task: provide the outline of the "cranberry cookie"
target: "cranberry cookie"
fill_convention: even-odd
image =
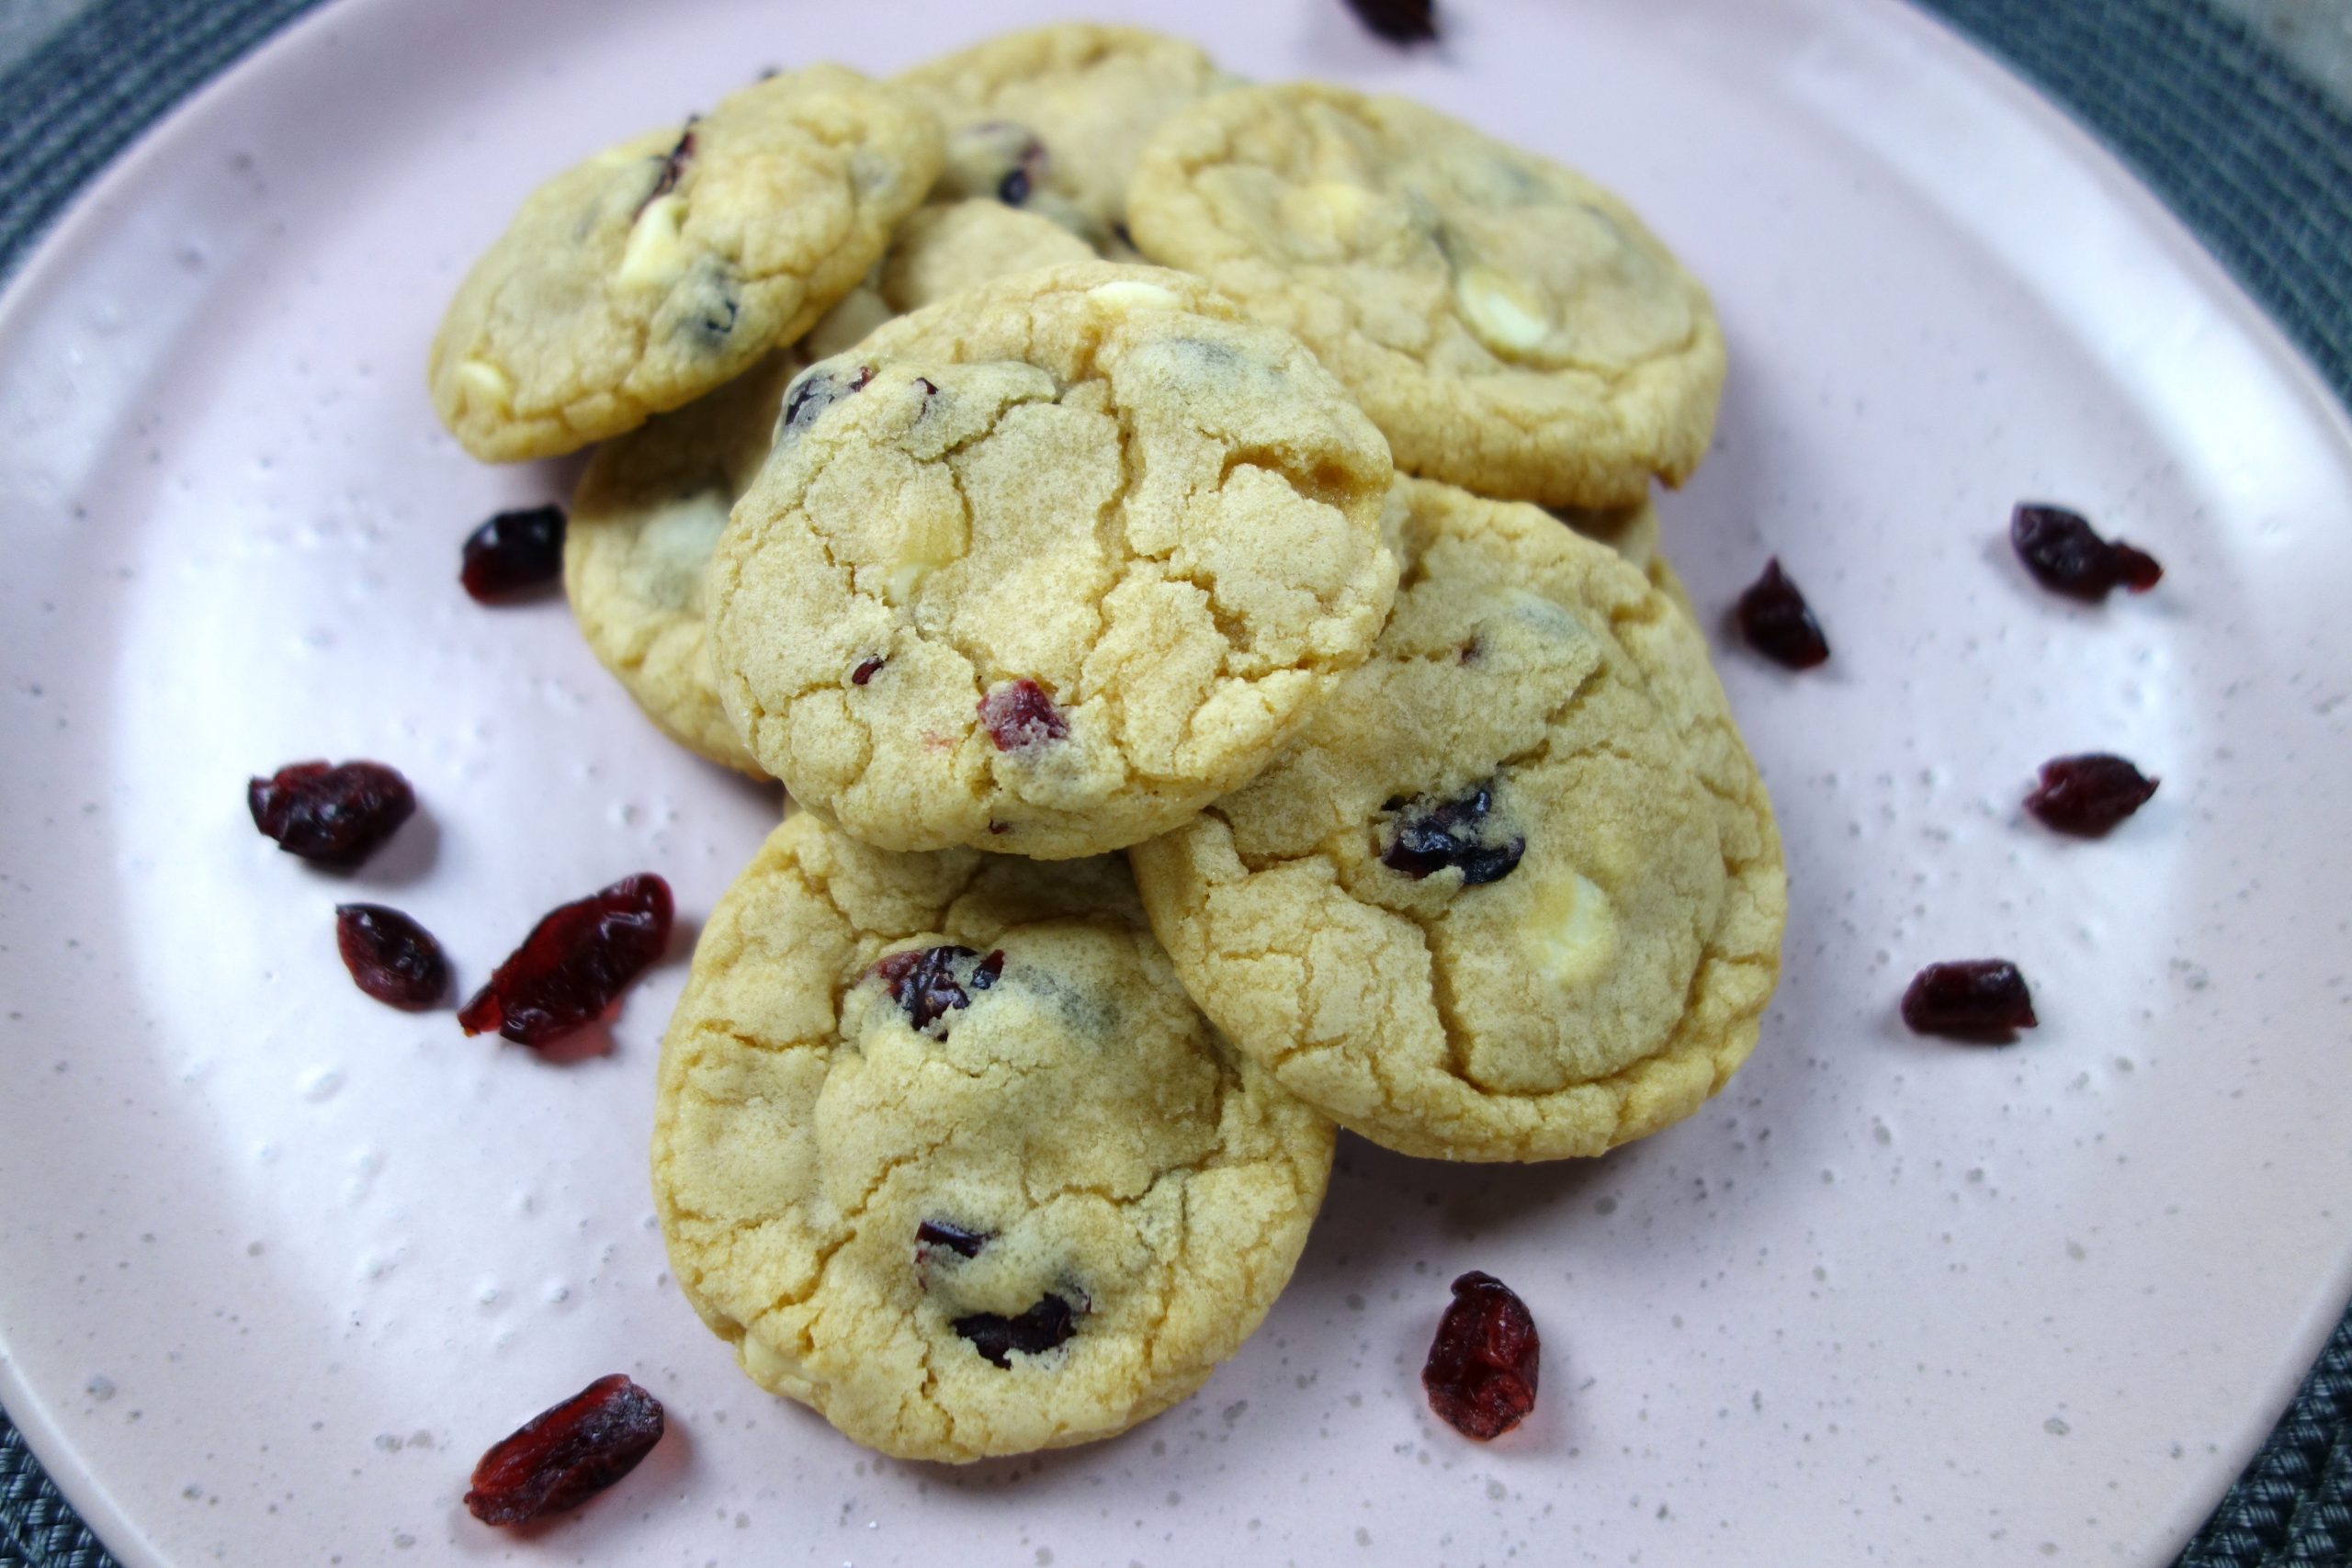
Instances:
[[[1291,751],[1256,782],[1130,855],[1151,921],[1203,1010],[1285,1087],[1352,1130],[1406,1154],[1464,1160],[1529,1160],[1598,1154],[1690,1114],[1747,1059],[1776,980],[1786,897],[1781,855],[1769,805],[1693,624],[1631,567],[1532,506],[1487,501],[1434,482],[1401,480],[1386,524],[1406,582],[1373,660],[1347,677]]]
[[[1007,34],[910,69],[894,82],[938,113],[948,132],[948,157],[941,185],[952,195],[993,197],[1033,209],[1069,227],[1100,250],[1118,245],[1129,176],[1144,141],[1169,116],[1232,83],[1204,52],[1189,42],[1131,27],[1066,23]]]
[[[438,415],[470,454],[492,462],[552,457],[628,431],[737,377],[773,347],[797,339],[867,273],[899,220],[925,197],[944,152],[937,120],[915,101],[840,66],[820,65],[777,76],[729,96],[701,118],[650,133],[595,156],[539,187],[461,284],[432,347],[427,379]]]
[[[722,702],[757,760],[800,800],[871,844],[907,852],[967,846],[1052,859],[1100,853],[1165,830],[1258,773],[1344,673],[1367,657],[1395,593],[1396,567],[1378,533],[1391,468],[1382,438],[1313,356],[1286,334],[1250,321],[1198,278],[1097,262],[1001,279],[895,321],[792,383],[775,449],[719,542],[707,583]]]
[[[1142,152],[1128,194],[1129,229],[1147,256],[1202,275],[1260,319],[1297,333],[1352,392],[1390,440],[1398,468],[1491,494],[1563,505],[1615,506],[1639,502],[1654,475],[1679,483],[1707,450],[1724,373],[1724,344],[1707,296],[1624,203],[1570,170],[1494,140],[1451,118],[1401,98],[1367,96],[1333,85],[1299,84],[1236,89],[1192,106],[1162,125]]]
[[[1189,1000],[1144,922],[1125,867],[1115,858],[1051,864],[965,852],[908,856],[868,850],[804,812],[786,819],[709,918],[662,1053],[653,1154],[655,1195],[676,1277],[695,1307],[762,1386],[808,1404],[854,1439],[895,1456],[960,1461],[1087,1441],[1121,1431],[1186,1396],[1253,1331],[1291,1274],[1329,1179],[1333,1129],[1224,1044]]]

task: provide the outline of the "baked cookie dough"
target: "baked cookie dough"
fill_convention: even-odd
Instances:
[[[492,462],[552,457],[625,432],[738,376],[775,345],[797,338],[862,278],[882,253],[895,225],[925,197],[944,156],[939,127],[930,112],[903,95],[839,66],[820,65],[776,76],[726,97],[707,116],[613,147],[540,186],[461,284],[432,346],[427,378],[436,412],[469,453]]]
[[[1421,105],[1311,83],[1236,89],[1194,105],[1161,125],[1141,153],[1127,197],[1133,240],[1150,258],[1202,275],[1259,318],[1297,333],[1352,392],[1389,439],[1400,470],[1544,504],[1613,506],[1638,502],[1654,474],[1676,484],[1694,469],[1709,445],[1724,371],[1724,344],[1706,294],[1622,201],[1565,167],[1509,146]]]
[[[1089,256],[1084,244],[1049,221],[988,200],[922,208],[904,222],[874,276],[834,307],[803,340],[708,394],[600,447],[577,486],[565,542],[565,584],[574,615],[592,650],[664,733],[704,757],[757,776],[765,776],[720,706],[708,645],[703,573],[734,502],[749,488],[769,449],[787,381],[814,359],[850,349],[884,321],[995,276]]]
[[[803,812],[779,828],[708,919],[662,1055],[653,1152],[655,1196],[675,1276],[694,1306],[762,1386],[810,1404],[853,1439],[898,1457],[962,1461],[1107,1438],[1185,1397],[1253,1331],[1292,1271],[1327,1185],[1333,1129],[1224,1044],[1187,998],[1145,922],[1118,859],[1048,864],[962,851],[909,857],[868,850]]]
[[[1580,536],[1609,547],[1623,559],[1643,572],[1649,581],[1696,624],[1700,616],[1686,587],[1663,552],[1657,515],[1653,502],[1647,497],[1630,506],[1606,509],[1553,508],[1553,514]]]
[[[1129,177],[1144,141],[1170,115],[1232,84],[1202,50],[1183,40],[1129,27],[1068,22],[1004,35],[905,71],[894,83],[938,112],[948,132],[948,158],[942,186],[957,196],[998,197],[1063,221],[1098,248],[1117,246]]]
[[[1464,1160],[1529,1160],[1598,1154],[1687,1116],[1748,1056],[1777,976],[1786,895],[1780,845],[1762,784],[1738,736],[1696,626],[1623,561],[1532,506],[1487,501],[1446,486],[1409,479],[1400,482],[1387,524],[1405,582],[1374,660],[1349,676],[1282,761],[1183,828],[1130,851],[1148,911],[1192,994],[1239,1049],[1340,1123],[1404,1154]]]
[[[776,448],[720,540],[707,584],[722,702],[755,757],[799,799],[871,844],[908,852],[962,845],[1052,859],[1102,852],[1165,830],[1260,771],[1336,682],[1368,655],[1394,595],[1396,568],[1378,529],[1392,468],[1378,433],[1295,338],[1250,321],[1195,277],[1094,262],[1001,279],[882,326],[854,353],[818,364],[792,383]]]

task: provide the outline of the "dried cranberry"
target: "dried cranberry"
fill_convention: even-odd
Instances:
[[[876,373],[872,366],[860,366],[847,376],[823,363],[800,373],[788,389],[779,430],[784,434],[797,434],[806,430],[832,404],[865,389]]]
[[[659,957],[667,946],[673,918],[672,893],[659,875],[641,873],[616,883],[586,898],[560,907],[543,918],[457,1016],[469,1036],[494,1030],[506,1040],[541,1047],[597,1019],[637,976]]]
[[[1533,1410],[1538,1386],[1541,1344],[1532,1315],[1516,1293],[1487,1273],[1473,1270],[1457,1278],[1452,1285],[1453,1299],[1440,1320],[1421,1376],[1431,1408],[1444,1421],[1467,1436],[1484,1442],[1512,1429]]]
[[[491,1526],[518,1524],[572,1508],[626,1476],[661,1439],[666,1424],[660,1402],[623,1374],[598,1378],[578,1394],[539,1414],[487,1450],[473,1471],[464,1504],[476,1518]]]
[[[944,1247],[967,1258],[977,1256],[995,1233],[966,1230],[944,1221],[925,1221],[919,1224],[915,1238],[919,1250],[932,1247]]]
[[[1064,739],[1069,731],[1066,719],[1036,681],[1024,677],[993,686],[976,705],[983,724],[999,750],[1009,751],[1024,750],[1045,742]]]
[[[2131,761],[2118,755],[2096,753],[2057,758],[2042,764],[2038,786],[2025,797],[2025,807],[2046,825],[2060,831],[2088,837],[2103,835],[2146,803],[2157,790],[2159,780],[2144,776]]]
[[[992,1314],[975,1314],[954,1319],[951,1326],[984,1358],[997,1367],[1010,1370],[1010,1352],[1039,1355],[1067,1341],[1075,1334],[1077,1313],[1070,1303],[1058,1294],[1047,1293],[1017,1317]]]
[[[2036,1027],[2037,1021],[2028,987],[2017,966],[2007,959],[1932,963],[1919,971],[1907,987],[1901,1003],[1902,1019],[1914,1032],[1986,1041],[2004,1039],[2011,1031]]]
[[[1019,207],[1026,201],[1031,193],[1031,178],[1026,169],[1016,167],[1008,172],[999,183],[997,189],[998,199],[1006,205]]]
[[[1501,836],[1498,827],[1487,820],[1492,808],[1492,786],[1484,784],[1464,797],[1434,804],[1390,802],[1386,809],[1402,812],[1395,820],[1381,855],[1384,864],[1417,881],[1450,867],[1460,868],[1465,886],[1490,884],[1510,875],[1522,858],[1526,845],[1523,836]]]
[[[690,118],[679,140],[663,158],[656,181],[636,209],[639,215],[653,202],[674,189],[684,171],[685,164],[695,155],[695,137],[693,128],[697,118]]]
[[[887,660],[879,656],[865,659],[853,669],[850,678],[854,685],[864,686],[887,665]]]
[[[462,547],[461,583],[469,596],[488,604],[523,590],[551,583],[560,576],[566,520],[563,508],[552,504],[531,509],[508,511],[495,514],[469,536]]]
[[[1433,12],[1433,0],[1345,0],[1349,7],[1367,28],[1386,40],[1401,44],[1435,40],[1437,34]]]
[[[2100,602],[2119,584],[2139,593],[2153,588],[2162,579],[2162,566],[2153,558],[2122,541],[2103,539],[2081,513],[2048,504],[2020,503],[2013,511],[2010,527],[2012,547],[2033,576],[2047,589],[2088,602]]]
[[[991,988],[1005,964],[1003,952],[995,950],[984,957],[975,950],[953,944],[892,953],[875,964],[869,973],[884,981],[894,1001],[902,1007],[913,1028],[943,1038],[946,1035],[945,1013],[969,1006],[970,992]]]
[[[1820,626],[1797,586],[1785,575],[1776,557],[1770,558],[1761,577],[1743,592],[1737,603],[1737,621],[1744,637],[1755,650],[1791,670],[1815,668],[1829,658],[1829,648]]]
[[[416,801],[410,784],[397,771],[378,762],[360,761],[334,765],[314,761],[287,765],[267,779],[251,778],[248,787],[248,808],[258,829],[284,851],[321,863],[349,867],[366,860],[413,814]]]
[[[378,1000],[405,1010],[424,1010],[439,1004],[448,989],[449,973],[444,953],[433,935],[404,913],[383,906],[356,904],[337,906],[337,942],[341,957],[359,989]]]

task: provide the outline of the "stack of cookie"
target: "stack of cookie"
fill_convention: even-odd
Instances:
[[[1317,85],[1241,86],[1189,44],[1126,28],[1071,25],[1001,38],[880,85],[831,66],[776,76],[549,183],[465,282],[434,351],[435,402],[468,449],[492,459],[546,455],[601,440],[572,511],[565,581],[587,640],[665,733],[717,761],[782,780],[797,805],[707,923],[663,1054],[653,1179],[679,1281],[751,1375],[887,1453],[961,1461],[1106,1437],[1182,1398],[1257,1325],[1293,1269],[1329,1179],[1335,1123],[1408,1154],[1473,1161],[1593,1156],[1688,1115],[1746,1058],[1776,976],[1785,892],[1770,807],[1663,556],[1647,488],[1685,476],[1707,446],[1724,357],[1705,295],[1623,204],[1572,173],[1414,105]]]

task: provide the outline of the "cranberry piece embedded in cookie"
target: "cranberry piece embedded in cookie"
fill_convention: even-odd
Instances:
[[[505,1039],[534,1047],[545,1045],[595,1021],[667,946],[673,918],[672,894],[662,877],[641,873],[548,913],[458,1015],[469,1036],[494,1030]]]
[[[944,1014],[969,1006],[970,992],[987,990],[994,985],[1004,965],[1004,953],[995,950],[984,957],[975,950],[951,944],[893,953],[876,962],[868,972],[885,982],[894,1001],[905,1011],[913,1029],[945,1037]]]
[[[1077,1313],[1070,1303],[1058,1294],[1047,1293],[1017,1317],[992,1314],[975,1314],[955,1319],[951,1326],[984,1358],[997,1367],[1009,1370],[1011,1352],[1039,1355],[1067,1341],[1075,1334]]]
[[[974,1258],[993,1236],[993,1232],[967,1230],[944,1221],[927,1220],[919,1224],[915,1236],[919,1257],[928,1247],[944,1247],[966,1258]]]
[[[469,596],[488,604],[522,590],[553,582],[560,577],[566,519],[562,507],[552,505],[498,513],[477,528],[463,543],[460,582]]]
[[[1517,1293],[1488,1274],[1474,1270],[1458,1277],[1452,1285],[1453,1299],[1440,1320],[1421,1376],[1432,1411],[1453,1427],[1476,1440],[1488,1440],[1514,1428],[1534,1407],[1539,1379],[1541,1342],[1531,1314]]]
[[[1403,44],[1434,40],[1438,37],[1433,12],[1433,0],[1344,0],[1349,8],[1370,31],[1389,41]]]
[[[287,852],[321,863],[348,867],[365,861],[414,812],[414,794],[403,776],[386,765],[364,760],[335,765],[315,761],[287,765],[266,779],[252,778],[248,786],[248,808],[258,829]]]
[[[865,659],[853,669],[850,678],[853,684],[865,687],[886,665],[887,660],[879,656]]]
[[[1036,681],[1024,677],[993,686],[976,705],[983,723],[999,750],[1015,751],[1068,737],[1068,721]]]
[[[654,183],[639,205],[636,212],[641,215],[646,207],[674,189],[687,164],[695,152],[695,135],[693,128],[699,117],[690,118],[679,140],[662,158]]]
[[[778,434],[797,434],[808,429],[830,406],[863,389],[876,375],[873,366],[860,366],[847,374],[822,363],[800,373],[788,388]]]
[[[1493,806],[1491,786],[1484,784],[1466,795],[1440,803],[1392,801],[1387,809],[1397,812],[1380,857],[1384,864],[1416,881],[1449,868],[1460,868],[1465,886],[1497,883],[1516,869],[1527,846],[1522,835],[1503,835],[1498,825],[1488,820]]]
[[[1045,143],[1030,128],[1013,121],[986,121],[958,129],[948,141],[946,167],[938,185],[940,194],[964,198],[992,197],[1010,206],[1023,207],[1046,179],[1051,164]]]
[[[2145,776],[2129,761],[2118,755],[2094,753],[2058,758],[2042,764],[2038,786],[2024,798],[2027,809],[2052,829],[2086,837],[2099,837],[2136,812],[2156,792],[2160,780]]]
[[[2005,1043],[2012,1031],[2036,1027],[2038,1022],[2027,985],[2014,963],[1998,959],[1937,963],[1927,965],[1914,977],[1902,998],[1901,1014],[1905,1024],[1916,1032],[1942,1034],[1982,1043]]]
[[[572,1508],[626,1476],[661,1439],[666,1424],[660,1401],[621,1373],[597,1379],[577,1395],[539,1414],[484,1453],[472,1473],[464,1504],[476,1518],[492,1525],[518,1524]]]
[[[384,906],[356,904],[336,907],[339,955],[360,990],[378,1000],[403,1010],[425,1010],[438,1004],[447,993],[450,976],[444,953],[433,935],[407,915]]]
[[[1743,592],[1737,604],[1736,618],[1744,637],[1756,651],[1791,670],[1802,670],[1818,666],[1829,658],[1829,648],[1820,626],[1797,586],[1784,574],[1776,557],[1770,558],[1761,577]]]
[[[2012,547],[2035,579],[2049,590],[2087,602],[2100,602],[2119,584],[2137,593],[2148,591],[2160,581],[2164,570],[2154,558],[2122,541],[2103,539],[2081,513],[2048,504],[2020,503],[2013,510],[2010,530]]]

